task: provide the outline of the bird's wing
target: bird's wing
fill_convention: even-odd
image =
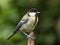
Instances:
[[[16,30],[20,30],[18,29],[21,28],[22,25],[26,23],[27,23],[28,19],[22,19],[18,24],[16,28]]]
[[[15,33],[16,35],[16,32],[20,29],[23,24],[27,23],[28,19],[22,19],[18,24],[16,27],[16,29],[13,33],[8,39],[9,40]]]

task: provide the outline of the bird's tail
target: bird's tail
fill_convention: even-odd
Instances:
[[[14,31],[14,33],[6,39],[8,40],[13,36],[14,36],[18,30],[15,30],[17,31]]]
[[[7,38],[8,41],[15,33],[12,34],[12,35]]]

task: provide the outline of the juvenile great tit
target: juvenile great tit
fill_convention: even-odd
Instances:
[[[38,15],[40,12],[37,9],[33,8],[28,11],[23,17],[16,27],[15,31],[13,33],[10,37],[8,37],[8,40],[20,30],[20,32],[21,32],[24,34],[28,37],[30,37],[27,33],[30,33],[31,31],[33,31],[36,26],[38,22]],[[28,32],[26,33],[26,32]]]

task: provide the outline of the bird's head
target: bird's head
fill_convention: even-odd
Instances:
[[[37,9],[33,8],[29,10],[28,13],[29,16],[35,16],[39,14],[40,13]]]

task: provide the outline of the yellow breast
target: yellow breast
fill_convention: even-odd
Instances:
[[[20,29],[22,31],[28,32],[32,31],[33,26],[35,22],[35,17],[29,17],[29,19],[27,23],[23,25]]]

